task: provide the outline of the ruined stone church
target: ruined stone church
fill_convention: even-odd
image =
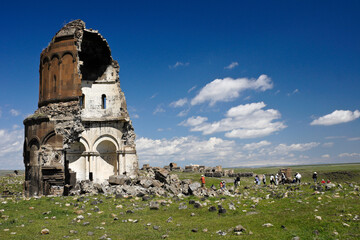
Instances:
[[[135,134],[128,112],[124,94],[120,87],[119,72],[119,64],[111,57],[111,51],[105,38],[95,30],[87,29],[84,22],[80,20],[76,20],[67,24],[55,34],[47,48],[43,50],[40,56],[39,79],[39,93],[38,108],[35,113],[24,120],[25,130],[25,137],[23,154],[25,167],[25,194],[29,196],[56,194],[64,194],[79,181],[88,180],[100,183],[115,175],[124,175],[131,176],[136,174],[138,167],[138,162],[135,145]]]

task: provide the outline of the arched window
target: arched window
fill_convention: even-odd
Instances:
[[[83,93],[81,97],[80,95],[80,108],[83,109],[85,108],[85,96]]]
[[[102,96],[102,109],[106,109],[106,96],[104,93]]]
[[[54,80],[54,92],[56,92],[56,86],[57,88],[56,80],[56,76],[55,74],[53,78]]]

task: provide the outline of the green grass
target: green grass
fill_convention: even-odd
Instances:
[[[106,234],[112,239],[161,239],[162,235],[168,235],[168,239],[290,239],[296,235],[303,239],[360,239],[360,221],[353,218],[360,213],[360,196],[359,191],[355,191],[348,183],[359,185],[360,165],[339,165],[300,166],[292,167],[294,171],[300,171],[304,177],[304,182],[311,180],[311,174],[315,169],[320,175],[338,176],[337,172],[351,172],[351,174],[341,174],[351,179],[340,179],[331,182],[341,183],[344,188],[339,188],[316,195],[310,185],[304,184],[295,190],[296,185],[287,185],[274,188],[261,186],[253,186],[253,178],[243,178],[240,189],[241,195],[237,197],[226,197],[209,198],[203,201],[195,197],[186,197],[182,199],[172,198],[155,198],[155,200],[168,202],[158,210],[150,210],[147,203],[138,198],[126,199],[117,199],[113,196],[83,196],[87,201],[78,201],[78,197],[46,197],[26,199],[16,196],[0,199],[0,239],[62,239],[67,236],[71,239],[97,239]],[[252,171],[257,174],[277,172],[278,168],[258,168],[256,169],[236,169],[236,171]],[[11,181],[9,177],[2,177],[0,183],[8,183],[7,187],[13,189],[21,189],[21,182]],[[209,212],[208,207],[220,204],[227,209],[227,213],[220,215],[216,212]],[[248,230],[240,236],[235,236],[231,229],[240,224]],[[201,174],[187,173],[180,173],[179,178],[188,178],[198,181]],[[189,202],[192,198],[208,205],[198,209],[194,208]],[[76,211],[81,209],[85,212],[81,214],[86,218],[78,222],[73,220],[77,217]],[[221,179],[206,178],[207,186],[218,183]],[[44,228],[48,228],[51,234],[41,236],[40,231]],[[185,203],[189,208],[182,210],[178,209],[180,203]],[[219,229],[226,232],[226,236],[220,236],[216,233]],[[229,210],[228,203],[233,203],[237,210]],[[266,223],[272,223],[272,227],[262,227]],[[137,219],[137,223],[122,220]],[[96,200],[102,202],[95,205],[91,203]],[[316,220],[314,216],[321,216],[322,220]],[[287,192],[287,198],[277,197],[281,196]],[[167,222],[168,217],[172,217],[173,222]],[[154,225],[159,226],[159,230],[153,230]],[[198,232],[191,232],[193,228],[198,228]],[[70,233],[69,230],[75,230],[78,234]],[[100,212],[95,212],[95,206],[99,208]],[[88,232],[93,232],[94,236],[88,236]],[[83,222],[91,222],[84,227]],[[134,213],[125,213],[130,209]],[[335,230],[339,235],[332,235]],[[114,213],[118,219],[114,221]],[[246,185],[250,189],[243,189]],[[17,232],[13,236],[10,232]],[[343,223],[349,224],[348,228]],[[206,228],[208,232],[202,232]],[[190,215],[195,212],[195,216]]]

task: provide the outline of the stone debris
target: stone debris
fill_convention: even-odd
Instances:
[[[266,227],[272,227],[274,225],[270,223],[266,223],[261,226]]]
[[[50,233],[49,229],[45,228],[41,230],[41,234],[44,235],[46,235]]]

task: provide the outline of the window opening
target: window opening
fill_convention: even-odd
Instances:
[[[83,109],[85,108],[85,96],[83,93],[81,97],[80,95],[80,108]]]
[[[106,96],[104,93],[102,96],[102,109],[106,109]]]

